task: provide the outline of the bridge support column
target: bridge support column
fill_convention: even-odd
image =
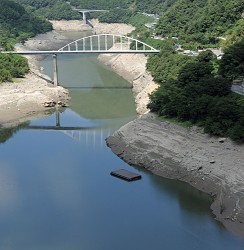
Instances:
[[[60,127],[60,114],[58,110],[56,108],[56,127]]]
[[[82,12],[83,20],[86,25],[87,22],[86,17],[86,13],[84,12]]]
[[[57,54],[53,54],[52,57],[53,55],[53,71],[54,69],[53,73],[53,77],[54,87],[57,87],[59,85],[58,80],[58,71],[57,58]]]

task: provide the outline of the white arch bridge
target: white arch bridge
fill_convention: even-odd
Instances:
[[[135,54],[152,54],[159,53],[159,51],[151,46],[143,42],[133,38],[126,36],[122,35],[108,34],[101,34],[97,35],[93,35],[81,38],[74,41],[64,46],[58,50],[54,50],[48,51],[50,50],[40,51],[1,51],[0,53],[9,54],[32,55],[53,55],[53,61],[54,69],[53,80],[54,86],[58,86],[58,76],[57,55],[62,54],[83,54],[87,53],[108,54],[126,54],[130,53]]]

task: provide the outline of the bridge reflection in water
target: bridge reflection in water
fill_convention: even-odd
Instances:
[[[58,109],[57,109],[55,113],[55,125],[30,125],[24,128],[24,129],[37,130],[54,130],[62,132],[64,134],[75,141],[79,143],[85,143],[85,145],[91,145],[94,147],[96,146],[103,147],[107,144],[104,143],[106,138],[109,136],[114,129],[113,129],[108,126],[104,127],[98,126],[62,126],[61,124],[60,113]]]

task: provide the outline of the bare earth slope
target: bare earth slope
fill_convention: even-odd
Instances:
[[[56,106],[66,106],[68,102],[69,96],[68,91],[62,87],[54,87],[50,82],[52,81],[48,77],[41,74],[37,64],[38,58],[31,56],[28,57],[30,71],[23,79],[19,79],[16,83],[0,83],[0,127],[13,126],[17,125],[22,122],[42,113]],[[57,46],[59,47],[66,42],[64,38],[54,32],[50,32],[38,36],[26,42],[25,45],[16,45],[16,51],[31,50],[41,50],[50,46],[50,41],[52,41],[52,46]]]
[[[186,129],[171,123],[158,121],[153,114],[149,113],[125,125],[106,140],[112,151],[129,164],[145,168],[158,175],[169,178],[176,179],[186,182],[200,190],[209,193],[214,197],[214,201],[211,207],[217,219],[221,221],[227,228],[236,233],[244,236],[244,145],[238,145],[227,139],[222,141],[218,138],[211,137],[203,133],[197,128]]]
[[[190,129],[186,129],[174,124],[165,122],[159,122],[153,114],[149,113],[146,106],[149,100],[148,94],[158,87],[146,69],[146,64],[147,58],[143,55],[112,55],[107,54],[98,56],[100,60],[110,67],[117,73],[132,83],[138,114],[143,114],[148,113],[124,126],[112,136],[107,139],[108,145],[112,150],[116,154],[129,164],[145,168],[158,175],[168,178],[177,179],[188,183],[196,188],[212,195],[214,201],[211,207],[217,219],[233,232],[238,234],[244,237],[244,145],[238,145],[227,139],[214,138],[202,133],[201,129],[194,127]]]
[[[143,114],[148,112],[147,105],[149,101],[148,94],[152,93],[158,86],[158,84],[154,82],[152,76],[147,72],[146,65],[147,59],[145,55],[141,54],[105,54],[99,56],[98,59],[102,62],[108,66],[118,74],[128,81],[132,83],[132,89],[135,100],[136,106],[136,110],[138,114]]]
[[[235,144],[227,139],[220,143],[218,138],[209,137],[196,128],[186,129],[170,123],[160,122],[156,120],[153,114],[149,113],[124,126],[112,136],[107,139],[107,143],[116,154],[130,164],[146,168],[156,174],[169,178],[182,180],[199,189],[210,194],[215,198],[211,207],[217,219],[221,221],[227,228],[244,237],[244,146]],[[40,73],[34,61],[31,61],[31,73],[24,78],[21,83],[8,83],[0,84],[0,127],[19,123],[26,119],[30,119],[33,115],[45,111],[48,104],[62,100],[67,101],[68,97],[67,91],[60,87],[56,89],[46,81],[35,75]],[[145,68],[146,58],[142,56],[128,55],[112,55],[101,59],[126,79],[132,82],[137,106],[138,113],[142,114],[149,111],[145,108],[148,101],[148,94],[157,87]],[[50,32],[32,39],[25,44],[28,48],[42,49],[55,43],[58,48],[66,43],[65,38],[54,32]],[[106,29],[112,29],[115,34],[117,26],[104,26],[97,23],[97,32],[102,33]],[[68,29],[71,25],[56,23],[63,30]],[[124,34],[129,33],[131,28],[124,30]],[[79,22],[76,27],[80,29]]]
[[[69,98],[68,91],[61,87],[54,88],[50,83],[50,79],[46,76],[42,75],[37,65],[37,61],[42,58],[34,57],[28,57],[30,69],[30,73],[26,75],[27,76],[16,83],[0,83],[0,127],[7,126],[14,126],[39,114],[40,114],[56,104],[59,104],[56,106],[62,106],[67,104]],[[74,20],[70,21],[52,21],[54,31],[39,35],[34,38],[30,39],[23,45],[16,45],[16,50],[42,50],[49,49],[47,50],[58,49],[69,42],[67,39],[55,31],[73,31],[92,30],[89,26],[85,25],[82,21]],[[126,34],[130,32],[134,29],[132,26],[123,24],[102,24],[93,19],[95,31],[92,32],[103,33]],[[47,81],[41,78],[49,79]]]

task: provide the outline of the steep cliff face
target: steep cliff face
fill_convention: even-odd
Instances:
[[[118,74],[131,83],[133,88],[133,93],[135,98],[136,108],[138,114],[144,114],[148,112],[147,105],[149,101],[148,95],[154,90],[158,87],[158,84],[154,82],[152,76],[147,72],[146,67],[146,63],[147,59],[145,55],[139,54],[122,54],[118,55],[110,54],[99,55],[99,60],[103,62]]]

